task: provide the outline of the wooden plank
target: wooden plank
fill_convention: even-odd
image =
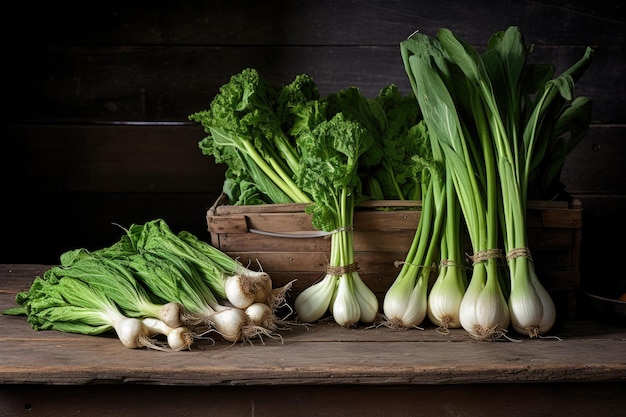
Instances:
[[[0,146],[0,172],[8,180],[2,183],[1,189],[32,191],[146,192],[172,191],[179,192],[221,192],[226,166],[215,163],[212,157],[203,155],[196,144],[205,135],[197,125],[19,125],[11,124],[4,127],[8,138]],[[626,182],[622,181],[622,156],[626,154],[625,127],[593,127],[580,145],[568,156],[560,179],[570,194],[626,194]],[[217,198],[207,198],[206,206],[213,204]]]
[[[131,382],[176,385],[275,385],[279,380],[281,385],[322,384],[445,384],[452,380],[458,383],[541,382],[547,379],[565,382],[585,381],[592,382],[625,381],[626,365],[618,359],[623,355],[623,340],[606,337],[582,337],[560,332],[567,342],[552,340],[525,340],[520,343],[475,343],[463,331],[455,330],[445,337],[438,336],[433,327],[425,330],[395,331],[389,329],[347,330],[333,324],[315,326],[308,330],[296,327],[291,331],[283,333],[283,341],[267,340],[262,345],[258,340],[252,345],[232,345],[218,341],[215,345],[199,342],[188,352],[168,353],[124,348],[115,337],[71,335],[50,331],[34,339],[24,330],[25,338],[3,336],[0,340],[3,362],[0,366],[0,381],[4,384],[62,384],[75,385]],[[5,328],[13,331],[29,325],[0,317]]]
[[[399,417],[415,417],[457,415],[478,415],[486,417],[521,417],[545,415],[571,417],[585,417],[596,415],[607,417],[622,416],[626,401],[623,395],[624,383],[579,383],[485,384],[468,385],[463,384],[398,386],[388,384],[377,386],[360,385],[330,386],[238,386],[232,387],[214,386],[210,388],[190,386],[148,386],[130,382],[124,384],[88,386],[0,385],[0,414],[15,417],[29,416],[56,417],[63,415],[132,417],[145,414],[147,410],[157,410],[160,414],[175,417],[202,414],[219,416],[226,415],[233,417],[302,417],[311,415],[341,417],[379,417],[384,414]],[[519,406],[518,398],[532,398],[532,407]]]
[[[392,45],[340,46],[269,46],[229,48],[193,45],[185,46],[55,46],[40,48],[38,55],[15,62],[14,72],[7,76],[16,81],[9,86],[10,95],[34,98],[18,100],[6,110],[5,120],[36,121],[53,120],[78,123],[97,121],[150,121],[187,122],[189,114],[207,109],[221,86],[229,81],[230,77],[247,67],[256,68],[270,83],[283,84],[290,83],[297,74],[306,73],[313,77],[323,96],[355,85],[368,97],[375,97],[383,87],[395,83],[405,95],[411,89],[401,59],[398,44],[404,37]],[[575,94],[594,98],[594,123],[623,123],[623,115],[620,111],[626,100],[622,94],[624,82],[619,76],[607,76],[606,68],[616,75],[626,71],[626,52],[623,47],[605,46],[606,53],[599,55],[576,85]],[[549,62],[565,70],[582,57],[585,48],[580,46],[535,46],[536,62]],[[29,71],[38,62],[47,62],[45,73]],[[166,63],[185,63],[180,65]]]
[[[237,234],[225,234],[220,237],[220,245],[219,249],[225,252],[235,251],[240,252],[257,252],[262,249],[270,249],[273,251],[281,251],[289,253],[294,252],[329,252],[330,248],[330,240],[322,238],[303,239],[269,236],[253,233]]]
[[[197,144],[205,135],[199,125],[160,124],[136,125],[50,125],[46,124],[27,127],[13,125],[5,130],[12,140],[3,142],[2,163],[2,172],[10,181],[2,186],[17,190],[32,190],[86,192],[205,192],[220,193],[224,179],[225,165],[216,164],[212,156],[204,156]]]
[[[570,194],[625,194],[626,181],[624,181],[624,166],[623,161],[626,154],[626,133],[622,124],[617,126],[599,126],[590,130],[581,142],[567,157],[561,176],[561,180]],[[582,201],[586,211],[585,201]]]
[[[241,215],[229,215],[227,216],[216,216],[207,218],[208,222],[208,230],[212,233],[222,234],[225,233],[245,233],[249,232],[249,228],[245,216]]]
[[[270,2],[250,2],[246,0],[214,0],[210,3],[188,2],[159,4],[147,9],[139,4],[111,0],[96,11],[84,6],[44,5],[34,10],[20,4],[15,7],[29,13],[28,18],[19,13],[7,26],[15,31],[14,39],[25,43],[18,35],[33,34],[39,43],[62,44],[137,44],[156,45],[161,44],[184,45],[195,43],[218,46],[244,44],[335,45],[338,38],[348,45],[396,44],[417,29],[425,33],[434,33],[440,26],[461,30],[469,42],[485,44],[490,34],[511,25],[519,25],[534,44],[619,44],[624,37],[619,21],[620,4],[600,3],[591,8],[579,2],[564,0],[535,3],[512,3],[504,5],[496,0],[483,1],[479,4],[466,0],[437,3],[419,1],[373,0],[358,5],[330,0],[274,0]],[[464,24],[469,17],[472,25]]]
[[[3,201],[12,202],[4,207],[3,214],[8,220],[4,226],[5,235],[12,237],[0,240],[0,262],[16,262],[57,264],[62,252],[78,248],[86,248],[92,250],[107,247],[118,241],[125,232],[119,226],[128,227],[133,224],[140,224],[159,218],[164,219],[173,231],[186,230],[207,241],[210,239],[205,218],[206,210],[219,194],[210,192],[202,193],[86,193],[49,192],[25,189],[18,192],[4,192]]]
[[[626,382],[626,364],[623,360],[623,348],[626,335],[625,328],[593,321],[562,321],[550,333],[558,338],[530,339],[514,336],[510,342],[480,342],[473,339],[462,329],[452,329],[448,335],[439,334],[433,326],[425,325],[424,329],[396,330],[383,327],[346,329],[328,321],[307,327],[295,325],[288,331],[281,331],[281,338],[253,339],[252,343],[232,344],[218,340],[213,343],[200,340],[188,351],[172,353],[124,348],[114,335],[88,336],[50,331],[32,331],[25,317],[1,315],[0,351],[3,358],[0,368],[0,384],[55,384],[72,385],[103,384],[144,384],[197,386],[350,385],[424,385],[514,383],[571,382]],[[45,271],[46,266],[1,265],[0,274],[0,310],[14,306],[15,291],[29,288],[34,273]]]

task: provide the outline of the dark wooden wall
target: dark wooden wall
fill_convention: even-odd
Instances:
[[[624,77],[626,73],[624,2],[552,1],[460,1],[378,0],[374,1],[296,0],[263,1],[215,0],[210,1],[145,2],[113,1],[68,5],[49,2],[36,6],[26,2],[16,5],[17,11],[6,16],[2,29],[4,82],[0,156],[2,181],[0,192],[3,216],[1,263],[56,263],[61,252],[80,247],[94,249],[114,243],[122,233],[113,223],[124,226],[163,217],[174,230],[186,229],[208,240],[204,213],[220,193],[224,168],[199,152],[197,142],[204,136],[201,127],[187,121],[188,114],[207,108],[218,88],[245,67],[256,67],[268,80],[282,84],[305,72],[313,75],[323,95],[355,84],[369,97],[391,82],[408,92],[409,87],[399,52],[399,42],[415,30],[431,35],[444,26],[478,47],[484,46],[492,33],[516,24],[535,49],[535,60],[554,63],[559,72],[580,59],[587,45],[596,49],[594,63],[577,85],[576,93],[594,99],[593,123],[588,135],[568,159],[562,178],[569,192],[584,203],[582,269],[585,286],[607,285],[625,281],[620,266],[622,245],[613,246],[626,237],[626,101]]]

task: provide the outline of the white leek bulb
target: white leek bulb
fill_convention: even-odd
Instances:
[[[414,327],[420,325],[426,317],[427,313],[427,293],[428,281],[427,277],[420,276],[417,281],[415,286],[411,294],[411,301],[402,319],[407,327]]]
[[[427,312],[427,287],[428,283],[426,279],[420,275],[417,280],[406,278],[412,276],[411,272],[397,279],[396,279],[385,295],[383,302],[383,311],[386,319],[390,327],[408,328],[417,326],[425,319]],[[414,266],[409,267],[414,269]]]
[[[517,264],[511,268],[515,274],[511,280],[511,292],[509,300],[509,308],[512,328],[518,333],[534,337],[547,333],[553,327],[556,317],[556,309],[553,300],[540,282],[536,274],[531,260],[522,257],[509,261]]]
[[[354,272],[350,274],[354,282],[354,286],[361,313],[360,321],[364,323],[372,323],[377,319],[379,308],[379,303],[376,296],[362,280],[357,272]]]
[[[459,267],[450,265],[442,268],[440,274],[434,284],[428,297],[428,316],[431,322],[439,327],[444,331],[450,328],[457,328],[461,327],[459,315],[460,307],[465,291],[464,281]]]
[[[403,275],[399,275],[386,292],[383,301],[383,313],[387,322],[390,327],[398,327],[402,328],[407,327],[404,322],[403,318],[411,302],[412,295],[411,294],[414,287],[415,281],[412,274],[407,274]],[[408,268],[413,268],[413,266],[409,266]]]
[[[306,323],[311,323],[320,319],[328,310],[332,299],[334,295],[337,281],[337,277],[328,273],[322,280],[308,287],[297,296],[294,303],[294,307],[299,318]]]
[[[354,283],[349,274],[342,274],[339,278],[336,295],[332,305],[332,315],[337,324],[343,327],[354,327],[360,319],[361,315],[361,311],[354,287]]]
[[[475,264],[470,282],[461,303],[459,316],[461,325],[472,337],[482,340],[496,338],[510,325],[510,318],[508,306],[500,287],[497,274],[497,266],[493,259],[486,262],[491,263],[489,273],[484,262]]]

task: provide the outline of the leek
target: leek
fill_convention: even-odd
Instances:
[[[383,302],[383,311],[388,327],[404,328],[417,327],[425,318],[428,310],[427,295],[430,279],[439,248],[439,240],[443,222],[445,194],[443,184],[443,168],[426,155],[412,157],[417,162],[415,167],[419,181],[423,189],[422,212],[410,247],[399,272],[391,286],[386,292]],[[415,128],[422,132],[422,141],[426,135],[422,122]]]
[[[406,71],[428,127],[434,154],[441,155],[446,167],[446,174],[451,176],[466,223],[473,251],[473,268],[469,285],[460,306],[460,322],[464,329],[473,337],[480,339],[490,339],[498,336],[508,327],[510,320],[507,304],[501,286],[498,265],[500,254],[498,247],[498,218],[496,192],[497,187],[493,152],[487,130],[480,116],[480,108],[476,95],[469,84],[452,76],[456,67],[439,42],[419,33],[415,33],[401,43],[401,52]],[[468,104],[472,112],[478,112],[475,126],[466,123],[460,115],[462,104]],[[465,98],[469,103],[461,103],[461,97]]]
[[[548,140],[556,122],[555,114],[562,109],[565,100],[572,100],[575,78],[579,77],[590,62],[593,51],[588,48],[584,57],[571,68],[555,79],[547,81],[537,92],[535,101],[524,102],[528,84],[524,78],[528,50],[517,27],[509,27],[506,31],[495,33],[490,40],[487,51],[482,57],[465,42],[447,29],[439,30],[438,37],[446,51],[464,74],[470,84],[477,86],[478,106],[485,108],[484,123],[488,125],[491,139],[495,149],[501,195],[503,232],[511,286],[508,302],[512,327],[519,333],[534,337],[548,332],[555,322],[556,310],[552,299],[536,275],[527,236],[526,211],[529,179],[535,163],[543,158],[543,150],[548,146],[540,140]],[[528,114],[528,120],[523,119]]]
[[[437,331],[444,334],[448,334],[448,329],[461,327],[460,318],[460,306],[467,287],[467,276],[463,256],[460,208],[450,176],[446,176],[445,189],[446,193],[445,222],[440,244],[441,244],[439,269],[438,274],[428,296],[428,319],[437,326]]]

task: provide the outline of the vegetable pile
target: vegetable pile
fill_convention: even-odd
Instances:
[[[227,166],[223,190],[232,205],[304,203],[320,236],[330,236],[331,248],[327,264],[318,281],[298,294],[293,304],[298,321],[310,324],[330,315],[339,326],[354,327],[360,323],[407,329],[420,326],[427,317],[442,332],[461,327],[476,339],[491,340],[506,336],[509,326],[518,333],[532,338],[549,333],[557,318],[554,302],[535,271],[527,234],[526,206],[529,199],[552,199],[567,196],[559,178],[567,155],[584,137],[591,121],[591,99],[574,96],[574,85],[590,64],[594,53],[590,47],[579,61],[555,78],[553,66],[528,62],[532,52],[516,26],[493,34],[482,54],[448,29],[440,29],[434,38],[416,32],[400,43],[401,56],[412,90],[404,96],[394,84],[383,87],[377,97],[365,98],[355,86],[321,97],[313,79],[307,74],[297,75],[291,83],[273,87],[252,67],[232,76],[212,101],[209,108],[189,115],[189,119],[202,125],[207,135],[198,143],[202,152]],[[19,306],[6,314],[26,314],[31,327],[97,335],[114,329],[124,346],[171,350],[189,349],[194,340],[215,333],[230,342],[248,341],[256,337],[276,337],[287,321],[277,318],[277,310],[289,306],[285,297],[292,283],[274,289],[269,274],[250,270],[218,249],[185,231],[175,234],[159,219],[140,225],[132,225],[115,245],[91,252],[81,248],[61,255],[61,264],[48,270],[16,298]],[[355,256],[353,233],[355,208],[366,200],[421,200],[422,210],[410,248],[380,306],[378,298],[361,278]]]
[[[208,135],[199,144],[203,152],[228,165],[224,189],[232,204],[278,203],[309,203],[306,210],[311,214],[314,227],[331,235],[331,253],[324,278],[301,293],[295,301],[295,309],[300,319],[306,322],[313,322],[330,312],[337,323],[345,327],[354,327],[358,322],[371,323],[377,319],[379,308],[378,299],[361,279],[354,259],[353,220],[355,206],[373,194],[386,197],[380,184],[392,184],[393,197],[414,194],[415,183],[406,173],[406,167],[400,168],[398,154],[406,155],[402,148],[412,149],[416,145],[404,139],[420,114],[414,97],[404,97],[393,84],[384,89],[376,100],[367,100],[355,86],[321,98],[313,79],[305,74],[297,76],[291,84],[273,88],[256,70],[248,68],[233,76],[214,99],[209,109],[189,115],[190,120],[200,122]],[[368,188],[364,186],[363,178],[368,178]],[[367,173],[360,171],[361,167],[367,167]]]
[[[268,274],[251,270],[217,249],[188,232],[173,233],[161,218],[141,225],[132,225],[117,243],[109,247],[90,252],[85,249],[77,249],[61,254],[60,265],[49,269],[41,276],[36,278],[28,291],[18,293],[16,301],[21,306],[8,310],[3,314],[26,315],[34,330],[52,330],[90,335],[97,335],[113,330],[126,348],[146,347],[166,351],[190,349],[195,339],[204,339],[210,334],[216,334],[226,341],[235,342],[248,341],[256,337],[280,337],[278,332],[286,322],[275,314],[285,303],[285,296],[290,287],[272,288],[272,281]]]
[[[393,84],[382,89],[378,97],[367,99],[354,86],[321,98],[312,78],[301,74],[290,84],[273,88],[253,69],[246,69],[224,85],[207,110],[190,115],[192,121],[200,122],[208,135],[199,144],[203,152],[228,165],[224,190],[232,204],[305,202],[316,229],[331,233],[332,245],[328,268],[320,280],[300,293],[294,302],[297,315],[304,321],[313,322],[330,313],[340,325],[350,327],[359,322],[402,328],[417,327],[427,317],[443,332],[452,327],[462,327],[475,338],[489,340],[503,336],[510,324],[516,332],[535,338],[549,331],[556,320],[555,304],[535,273],[526,227],[526,204],[529,199],[552,199],[567,196],[559,178],[566,156],[586,134],[591,118],[591,100],[574,96],[574,85],[591,62],[593,50],[588,48],[581,60],[555,78],[553,65],[529,63],[532,47],[525,44],[517,26],[493,34],[482,54],[447,29],[441,29],[434,38],[416,32],[400,44],[401,54],[412,89],[405,97]],[[385,295],[379,315],[377,300],[359,277],[353,255],[352,223],[355,206],[365,199],[422,199],[422,211],[413,242],[396,278]]]
[[[568,134],[571,141],[579,141],[586,131],[591,115],[590,101],[586,99],[573,100],[574,84],[590,63],[593,52],[589,47],[579,62],[552,80],[553,70],[550,66],[528,64],[527,59],[531,49],[526,46],[517,27],[493,35],[482,55],[448,29],[441,29],[434,38],[417,33],[401,43],[402,57],[429,132],[433,150],[444,163],[446,175],[451,176],[471,240],[473,266],[469,285],[459,307],[459,323],[473,336],[480,339],[496,337],[511,324],[516,332],[534,337],[548,332],[555,322],[556,310],[553,301],[536,275],[527,237],[526,218],[526,203],[531,192],[542,192],[554,189],[556,177],[564,162],[563,149],[572,145],[565,140]],[[501,277],[497,264],[504,259],[508,265],[508,280]]]

